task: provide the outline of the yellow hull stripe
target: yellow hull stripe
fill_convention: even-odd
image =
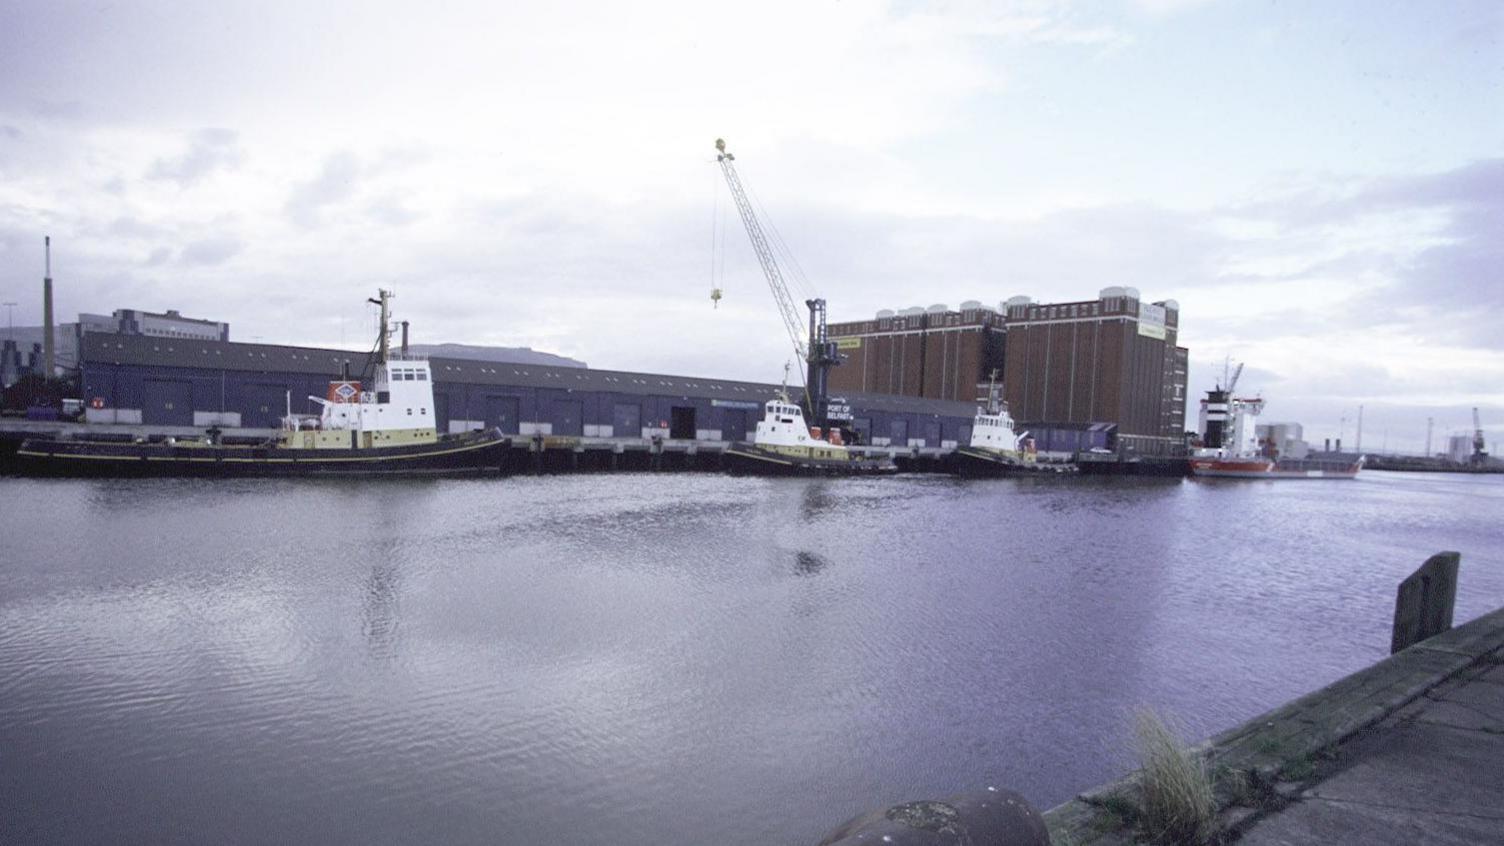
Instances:
[[[315,464],[335,462],[363,462],[420,459],[466,452],[504,444],[504,441],[491,441],[444,450],[404,455],[384,456],[294,458],[251,458],[227,457],[222,459],[167,456],[145,456],[146,460],[151,461],[249,463],[284,463]],[[42,458],[121,461],[139,461],[142,457],[119,455],[97,455],[65,453],[61,454],[40,452],[29,450],[17,450],[17,455]]]

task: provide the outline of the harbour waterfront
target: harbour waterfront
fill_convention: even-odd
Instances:
[[[615,475],[380,483],[185,480],[69,482],[0,479],[0,759],[0,841],[650,842],[812,842],[849,816],[883,804],[999,784],[1044,807],[1126,771],[1132,710],[1147,704],[1181,721],[1187,737],[1203,737],[1386,656],[1395,584],[1439,548],[1463,552],[1457,621],[1497,608],[1504,593],[1504,486],[1494,477],[1367,473],[1348,483],[1106,478],[760,480],[693,475]]]

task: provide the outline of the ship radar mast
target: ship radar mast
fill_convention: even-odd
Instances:
[[[368,298],[368,302],[378,305],[380,309],[380,327],[379,331],[377,364],[384,365],[389,361],[389,302],[393,295],[390,291],[383,289],[378,289],[379,298]]]

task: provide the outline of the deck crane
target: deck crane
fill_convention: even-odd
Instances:
[[[1244,363],[1240,362],[1236,367],[1233,372],[1226,391],[1231,398],[1244,367]]]
[[[744,190],[734,165],[734,156],[727,150],[724,139],[717,139],[715,145],[718,152],[717,158],[774,298],[788,334],[797,355],[808,366],[805,386],[806,404],[811,424],[825,430],[827,426],[829,368],[841,363],[836,343],[828,338],[826,322],[826,301],[822,298],[806,300],[805,304],[809,312],[807,331],[775,259],[773,252]]]

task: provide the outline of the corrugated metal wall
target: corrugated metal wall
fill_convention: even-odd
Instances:
[[[760,409],[722,407],[707,399],[556,388],[522,387],[513,388],[435,380],[435,409],[439,430],[448,431],[450,421],[479,421],[512,434],[520,434],[524,423],[548,423],[555,435],[583,435],[586,427],[609,427],[615,437],[639,437],[643,428],[669,429],[676,408],[691,409],[696,432],[719,431],[723,440],[744,440],[761,417]],[[318,414],[319,406],[307,397],[324,397],[332,375],[137,365],[85,360],[83,367],[84,398],[100,397],[108,408],[141,410],[145,424],[193,426],[193,412],[239,412],[244,427],[275,428],[286,411],[289,393],[294,414]],[[909,437],[924,437],[926,446],[940,447],[942,441],[962,439],[971,419],[930,414],[882,411],[853,407],[860,415],[852,422],[866,443],[889,436],[893,445],[906,446]]]

